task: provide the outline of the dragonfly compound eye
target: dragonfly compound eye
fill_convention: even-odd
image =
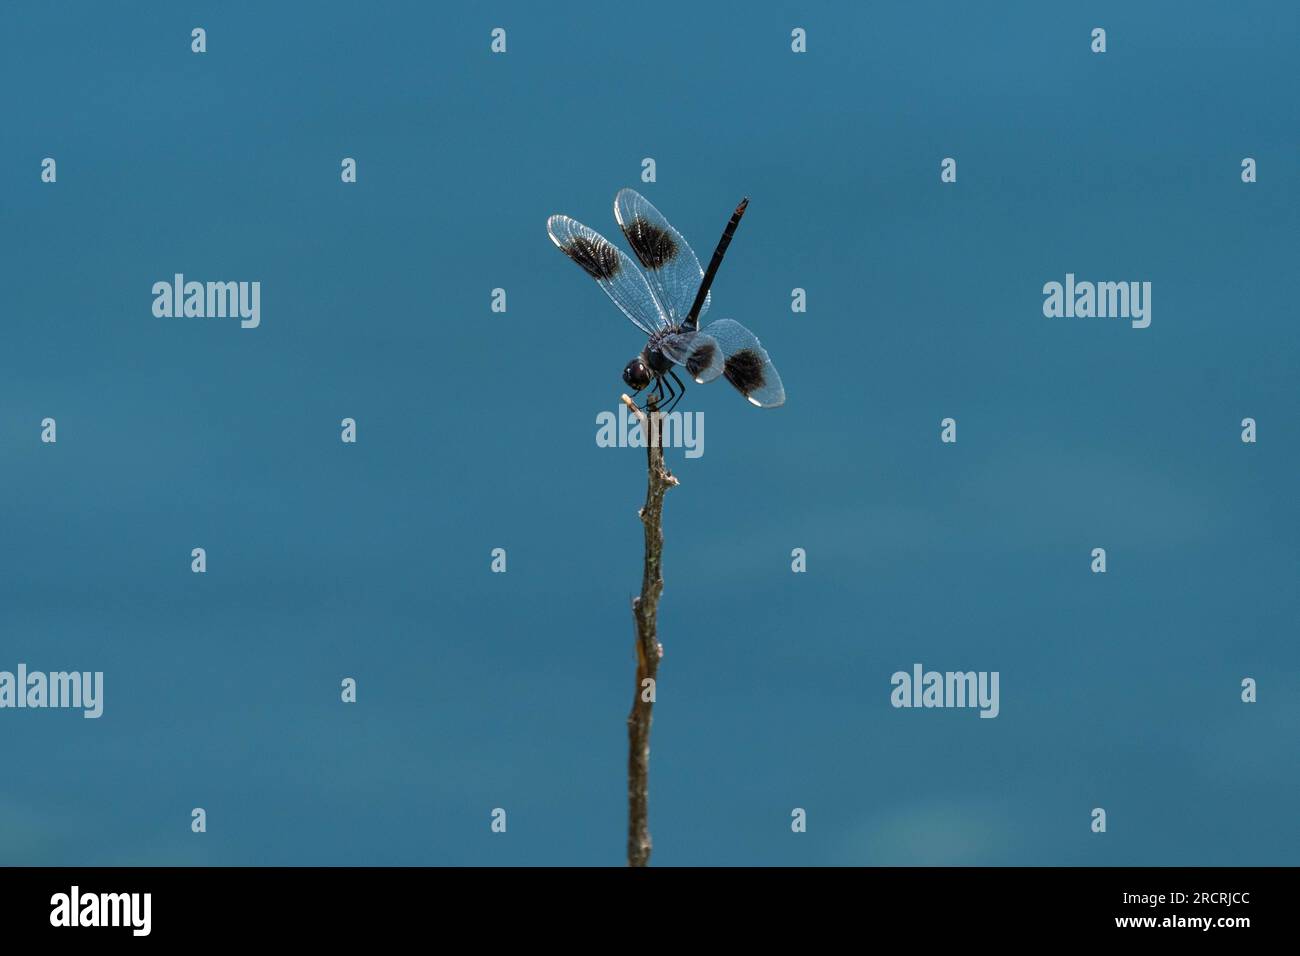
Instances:
[[[623,378],[626,384],[635,390],[639,391],[645,388],[650,384],[651,376],[649,369],[639,356],[629,362],[623,371]]]

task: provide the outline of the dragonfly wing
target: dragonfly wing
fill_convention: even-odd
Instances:
[[[554,244],[596,281],[626,316],[646,334],[650,335],[666,326],[666,319],[646,277],[629,256],[592,229],[567,216],[553,215],[547,221],[547,231]]]
[[[616,195],[614,205],[615,217],[625,237],[642,266],[664,314],[672,325],[680,325],[688,315],[703,278],[703,272],[698,259],[686,240],[649,201],[632,189],[626,187]],[[701,313],[708,308],[707,297]]]
[[[687,331],[666,335],[658,344],[659,349],[676,364],[681,365],[696,382],[702,384],[712,381],[724,373],[725,368],[723,351],[717,340],[705,332]]]
[[[740,323],[728,318],[710,324],[703,332],[717,341],[724,358],[723,376],[753,404],[759,407],[776,407],[784,403],[785,393],[780,376],[757,337]]]

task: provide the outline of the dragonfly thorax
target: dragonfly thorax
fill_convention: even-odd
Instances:
[[[673,363],[659,348],[648,346],[645,353],[645,358],[651,372],[657,375],[661,375],[667,372],[671,369]]]
[[[672,368],[673,362],[663,351],[660,346],[668,337],[681,331],[679,327],[670,327],[655,332],[649,339],[641,356],[644,360],[654,375],[662,375]]]

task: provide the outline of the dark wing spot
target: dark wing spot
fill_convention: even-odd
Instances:
[[[701,373],[708,369],[713,363],[716,347],[712,342],[706,342],[692,352],[687,358],[685,365],[687,371],[692,378],[698,379]]]
[[[673,260],[677,253],[677,246],[671,234],[641,217],[637,217],[633,221],[622,227],[625,236],[643,266],[648,269],[657,270]]]
[[[731,384],[746,396],[751,392],[762,387],[764,383],[764,362],[759,353],[752,349],[743,349],[728,357],[725,362],[724,375]]]
[[[608,280],[617,274],[620,268],[620,263],[617,249],[608,242],[583,236],[576,236],[561,250],[583,268],[589,275],[598,280]]]

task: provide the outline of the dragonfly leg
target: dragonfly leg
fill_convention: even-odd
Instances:
[[[671,401],[674,397],[675,393],[668,381],[666,376],[660,376],[660,382],[667,393],[665,396],[661,391],[662,399],[660,405],[659,411],[664,411],[664,404],[671,408]]]
[[[655,375],[654,382],[650,387],[645,402],[638,407],[644,412],[648,414],[651,396],[656,399],[656,409],[661,408],[664,403],[663,380],[661,376]]]
[[[675,393],[675,397],[667,410],[672,411],[683,396],[686,389],[685,385],[682,381],[676,374],[674,370],[669,370],[669,373],[677,385],[679,390]]]

